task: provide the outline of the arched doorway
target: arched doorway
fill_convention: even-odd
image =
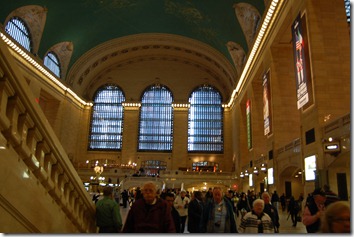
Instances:
[[[301,195],[303,195],[303,174],[301,168],[296,166],[288,166],[280,173],[277,187],[279,187],[277,191],[280,195],[284,193],[287,199],[294,195],[295,199],[296,199]]]

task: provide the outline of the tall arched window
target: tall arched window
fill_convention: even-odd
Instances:
[[[94,104],[92,110],[91,125],[90,129],[89,142],[89,150],[120,150],[122,145],[123,121],[123,112],[124,112],[122,104],[125,100],[125,96],[120,88],[114,85],[106,85],[98,89],[94,97]]]
[[[142,97],[142,101],[140,113],[140,117],[138,149],[140,151],[171,151],[172,149],[173,131],[172,126],[173,122],[173,116],[172,103],[173,99],[170,90],[163,86],[159,85],[154,85],[147,89],[144,93]]]
[[[347,18],[347,22],[350,23],[350,0],[344,0],[345,9]]]
[[[190,106],[188,117],[188,152],[208,152],[219,153],[223,152],[223,116],[222,99],[220,93],[214,88],[205,85],[194,90],[189,98]]]
[[[54,52],[48,52],[44,58],[44,65],[50,70],[58,77],[60,78],[61,76],[60,64],[59,60],[57,56]]]
[[[5,32],[7,33],[15,40],[26,49],[30,52],[32,52],[32,40],[30,34],[29,29],[23,20],[17,17],[12,17],[7,23],[5,28]]]

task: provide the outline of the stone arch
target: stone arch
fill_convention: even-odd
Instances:
[[[285,167],[281,170],[279,170],[279,174],[277,178],[278,185],[277,186],[277,192],[278,192],[280,196],[282,193],[286,193],[286,182],[290,182],[291,184],[291,194],[297,199],[300,194],[304,192],[303,189],[303,183],[302,185],[303,179],[303,174],[304,176],[302,169],[298,166],[293,164],[289,164],[289,165]],[[301,174],[298,173],[301,172]]]

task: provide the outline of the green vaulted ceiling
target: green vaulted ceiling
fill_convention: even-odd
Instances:
[[[47,8],[47,17],[38,53],[39,57],[43,58],[48,49],[57,43],[68,41],[73,43],[74,49],[70,64],[74,64],[84,53],[98,45],[112,39],[134,34],[145,33],[160,33],[175,34],[191,38],[205,43],[218,50],[231,62],[231,56],[225,44],[230,41],[238,43],[247,54],[248,50],[247,42],[235,13],[234,4],[239,3],[247,3],[253,5],[262,16],[266,6],[264,0],[231,0],[3,0],[0,9],[0,20],[3,25],[7,16],[17,8],[29,5],[37,5]]]

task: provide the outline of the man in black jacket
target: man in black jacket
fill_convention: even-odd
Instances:
[[[189,204],[188,213],[188,222],[187,227],[188,225],[188,231],[191,233],[202,233],[201,225],[202,223],[201,222],[204,204],[202,200],[202,193],[199,191],[194,191],[193,196],[194,194],[194,196],[192,200]]]
[[[174,206],[174,201],[175,197],[173,193],[167,192],[169,193],[165,193],[164,198],[168,203],[171,208],[171,212],[174,222],[176,230],[176,233],[180,233],[181,232],[180,227],[181,229],[181,223],[180,216],[177,210]]]
[[[149,181],[143,185],[142,192],[143,198],[136,200],[131,207],[127,215],[125,223],[123,227],[123,233],[176,233],[174,221],[171,212],[171,208],[167,202],[167,201],[162,199],[157,196],[157,188],[156,184],[151,181]]]
[[[278,210],[278,206],[279,200],[280,200],[278,195],[277,192],[278,191],[274,191],[271,197],[271,202],[274,207]]]
[[[314,233],[319,232],[320,227],[321,223],[320,224],[321,218],[325,210],[325,206],[326,196],[324,192],[319,188],[312,193],[313,198],[310,198],[305,207],[303,215],[303,223],[306,227],[307,232],[310,233]]]

